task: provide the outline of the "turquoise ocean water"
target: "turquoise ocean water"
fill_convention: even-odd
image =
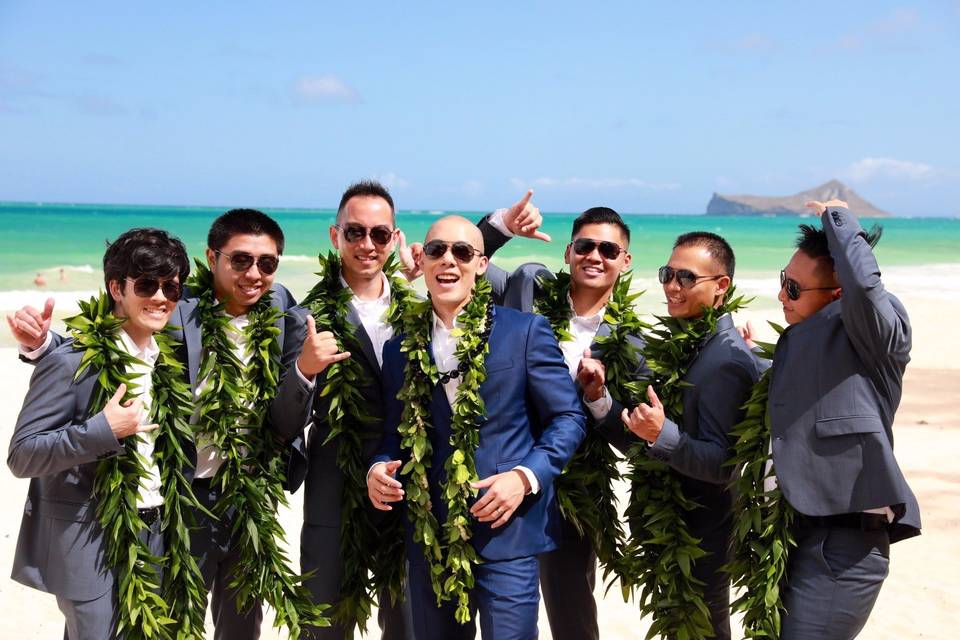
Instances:
[[[134,226],[163,227],[183,239],[192,255],[202,256],[208,226],[223,208],[0,203],[0,308],[19,307],[3,299],[34,289],[33,278],[41,271],[48,283],[47,290],[57,292],[91,291],[101,286],[100,264],[105,241]],[[674,237],[690,230],[709,230],[725,236],[736,251],[739,281],[761,283],[773,279],[792,253],[791,244],[798,223],[815,221],[789,217],[732,217],[646,214],[625,216],[632,233],[631,249],[638,281],[649,288],[657,268],[667,260]],[[960,219],[932,218],[890,218],[878,220],[886,230],[877,252],[882,267],[960,264]],[[334,209],[265,209],[284,229],[287,244],[278,278],[300,297],[312,283],[316,255],[330,248],[327,231],[335,216]],[[527,261],[538,261],[558,269],[575,214],[546,213],[543,230],[554,236],[551,244],[526,239],[511,241],[496,257],[506,269]],[[421,240],[432,221],[445,212],[402,211],[397,220],[410,241]],[[479,219],[483,213],[458,211],[471,219]],[[66,280],[59,279],[61,267]]]

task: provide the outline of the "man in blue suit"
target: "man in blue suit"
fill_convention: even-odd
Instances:
[[[532,639],[537,637],[538,587],[538,554],[556,548],[561,520],[553,498],[553,483],[585,435],[580,402],[557,343],[545,318],[494,306],[485,366],[487,378],[480,388],[487,416],[479,426],[479,444],[474,455],[479,479],[473,486],[484,491],[472,506],[472,543],[482,562],[473,568],[477,584],[470,603],[479,614],[482,637],[492,640]],[[431,354],[441,372],[453,372],[459,367],[455,355],[457,316],[472,297],[475,280],[487,270],[481,233],[467,219],[451,216],[440,220],[430,227],[423,249],[423,272],[433,305]],[[404,381],[407,355],[401,351],[401,336],[388,342],[384,350],[385,439],[368,475],[368,494],[375,507],[385,510],[403,498],[402,483],[393,477],[402,464],[398,429],[402,408],[396,397]],[[421,547],[413,542],[408,530],[408,556],[410,560],[410,597],[417,640],[474,638],[475,623],[457,624],[452,603],[438,607]],[[433,388],[429,408],[433,427],[429,432],[433,450],[429,481],[433,514],[443,523],[446,501],[439,493],[445,476],[444,463],[451,451],[450,425],[459,379],[454,377]]]
[[[822,229],[802,224],[796,252],[781,274],[780,300],[789,326],[780,337],[775,350],[768,406],[774,474],[785,499],[801,514],[794,535],[798,546],[790,551],[782,639],[853,639],[865,625],[889,568],[889,543],[920,534],[919,507],[894,457],[892,426],[903,388],[903,376],[911,348],[911,329],[907,313],[898,299],[885,290],[871,245],[856,216],[840,200],[806,205],[821,216]]]

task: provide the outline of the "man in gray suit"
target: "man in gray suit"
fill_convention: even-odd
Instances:
[[[315,385],[312,379],[329,363],[336,350],[330,335],[308,334],[304,318],[305,312],[297,307],[292,295],[281,285],[273,282],[284,246],[284,236],[278,224],[264,213],[251,209],[234,209],[217,218],[208,232],[207,262],[212,272],[215,297],[223,303],[233,331],[227,333],[232,339],[239,336],[249,310],[266,292],[271,291],[271,305],[287,314],[277,322],[278,340],[282,348],[280,384],[270,410],[269,421],[274,428],[294,424],[301,428],[307,423]],[[191,536],[191,551],[197,558],[211,597],[212,616],[217,640],[257,639],[260,634],[262,610],[259,604],[243,611],[237,609],[235,591],[229,587],[237,559],[230,516],[218,520],[197,512],[198,527]],[[196,396],[204,386],[199,371],[203,350],[197,293],[186,290],[169,321],[171,335],[181,344],[179,359],[186,364],[191,388]],[[43,312],[26,308],[8,320],[21,346],[21,357],[35,361],[64,340],[49,330],[49,322],[44,319],[52,310],[50,302]],[[210,443],[192,442],[185,445],[187,456],[196,461],[193,489],[201,503],[210,510],[222,493],[213,480],[223,461],[220,451]],[[236,340],[233,348],[243,360],[245,346]]]
[[[606,207],[594,207],[583,212],[573,223],[570,241],[563,256],[570,273],[570,323],[566,328],[572,339],[559,342],[565,361],[574,380],[587,419],[588,435],[614,433],[619,443],[627,433],[620,418],[623,407],[605,391],[604,351],[595,341],[609,335],[612,327],[604,320],[606,307],[620,275],[629,269],[632,259],[629,252],[630,230],[616,211]],[[540,585],[553,637],[557,640],[597,640],[600,636],[594,592],[598,560],[592,541],[579,533],[573,524],[563,518],[558,548],[539,556]],[[492,284],[495,300],[520,311],[533,311],[542,294],[540,281],[556,277],[543,264],[525,263],[510,274],[491,263],[486,274]],[[506,210],[500,210],[483,219],[480,224],[489,255],[515,234],[505,224]],[[528,226],[539,227],[539,217],[523,217],[518,227],[527,227],[525,235],[542,239],[550,238]],[[640,378],[648,373],[643,357],[638,353],[633,377]],[[642,336],[630,336],[631,343],[639,350],[643,345]],[[590,499],[603,500],[602,496],[596,495]]]
[[[789,326],[778,341],[774,357],[768,408],[775,479],[787,501],[801,514],[794,536],[798,546],[790,551],[782,639],[853,639],[864,626],[889,569],[889,543],[920,534],[919,507],[894,457],[892,428],[911,346],[910,323],[902,303],[884,288],[871,245],[856,216],[840,201],[807,203],[821,217],[822,230],[802,224],[796,252],[781,274],[780,300]]]
[[[708,555],[696,561],[692,570],[693,576],[704,583],[704,598],[708,608],[715,639],[731,638],[729,614],[730,576],[720,569],[727,561],[732,528],[732,496],[728,486],[732,470],[724,465],[732,453],[731,429],[744,418],[742,408],[760,374],[752,353],[736,328],[730,315],[726,314],[718,319],[715,332],[705,339],[683,378],[683,414],[679,425],[667,418],[652,386],[648,388],[649,405],[642,403],[622,418],[632,433],[622,438],[621,449],[640,438],[649,444],[648,455],[665,462],[679,474],[684,495],[701,505],[685,515],[688,526]],[[708,232],[692,232],[680,236],[676,241],[669,262],[659,270],[658,277],[663,287],[669,315],[676,318],[698,318],[706,307],[717,307],[722,303],[733,281],[735,262],[733,250],[723,238]],[[610,433],[612,439],[621,432]]]
[[[160,471],[153,459],[153,438],[147,433],[158,427],[145,421],[151,401],[150,375],[159,353],[154,334],[163,330],[173,312],[190,267],[183,243],[158,229],[133,229],[121,235],[108,248],[104,256],[104,277],[115,315],[126,319],[119,332],[117,344],[142,363],[130,366],[128,374],[137,374],[137,398],[121,403],[127,387],[122,384],[103,409],[91,415],[89,404],[100,371],[90,368],[74,380],[84,352],[75,348],[69,338],[42,360],[35,370],[9,448],[8,465],[15,476],[31,479],[15,555],[12,578],[23,584],[55,595],[65,618],[65,640],[113,638],[117,623],[114,569],[105,564],[106,540],[95,514],[99,503],[93,493],[97,462],[125,452],[125,438],[145,433],[132,439],[147,462],[147,476],[142,480],[137,503],[139,515],[147,527],[139,534],[154,555],[162,556]]]

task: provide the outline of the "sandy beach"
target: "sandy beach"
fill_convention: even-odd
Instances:
[[[960,300],[943,300],[923,291],[901,296],[911,316],[914,333],[913,360],[907,372],[904,397],[896,421],[896,451],[899,462],[921,505],[924,535],[895,545],[892,549],[891,570],[873,614],[861,637],[870,639],[953,638],[958,618],[953,600],[960,592],[960,469],[955,452],[960,451],[960,420],[955,407],[960,387],[960,340],[944,333],[941,319],[960,313]],[[28,481],[16,479],[5,469],[0,472],[0,508],[6,515],[0,526],[0,639],[36,640],[62,636],[62,618],[51,595],[23,587],[8,578]],[[0,348],[0,374],[6,382],[0,389],[0,439],[8,443],[29,381],[30,367],[18,362],[14,348]],[[602,585],[597,592],[602,637],[612,639],[643,638],[647,627],[632,604],[624,603],[616,586],[604,597]],[[301,517],[302,491],[291,497],[290,506],[282,514],[292,558],[296,559]],[[764,320],[782,321],[780,314],[768,304],[744,314],[738,324],[750,318],[766,340],[774,335]],[[272,619],[268,612],[263,634],[265,640],[286,636],[270,627]],[[545,612],[541,611],[540,638],[551,639]],[[375,628],[366,637],[380,638]],[[733,637],[741,637],[735,624]]]

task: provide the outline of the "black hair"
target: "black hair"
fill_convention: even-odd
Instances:
[[[629,228],[618,213],[614,209],[607,207],[592,207],[581,214],[574,220],[571,235],[571,239],[578,233],[583,226],[590,224],[609,224],[617,226],[625,237],[627,245],[630,240],[630,232]]]
[[[695,231],[680,235],[676,240],[673,248],[695,245],[704,247],[710,256],[722,266],[728,276],[732,279],[735,272],[735,255],[733,249],[725,239],[714,233],[703,231]]]
[[[795,248],[802,251],[810,258],[822,260],[832,268],[834,263],[830,252],[826,234],[824,230],[808,224],[798,225],[799,232],[795,244]],[[864,232],[864,237],[871,247],[875,247],[883,234],[883,227],[874,223],[868,232]]]
[[[362,180],[352,184],[344,191],[339,204],[337,214],[337,223],[340,223],[345,213],[346,206],[349,200],[355,197],[378,197],[383,199],[389,204],[391,212],[391,224],[396,226],[396,215],[394,202],[387,188],[379,182],[375,180]]]
[[[266,235],[273,239],[277,247],[278,255],[282,255],[284,248],[284,235],[278,223],[266,214],[258,210],[246,208],[236,208],[228,211],[217,218],[210,227],[207,238],[207,246],[214,251],[220,251],[235,235]]]
[[[108,291],[111,281],[118,281],[122,291],[126,283],[125,278],[147,277],[161,279],[171,279],[178,276],[181,284],[185,283],[190,270],[190,265],[186,249],[182,241],[163,230],[155,228],[134,228],[123,233],[112,242],[108,241],[103,260],[104,281]],[[111,309],[115,301],[111,298]]]

